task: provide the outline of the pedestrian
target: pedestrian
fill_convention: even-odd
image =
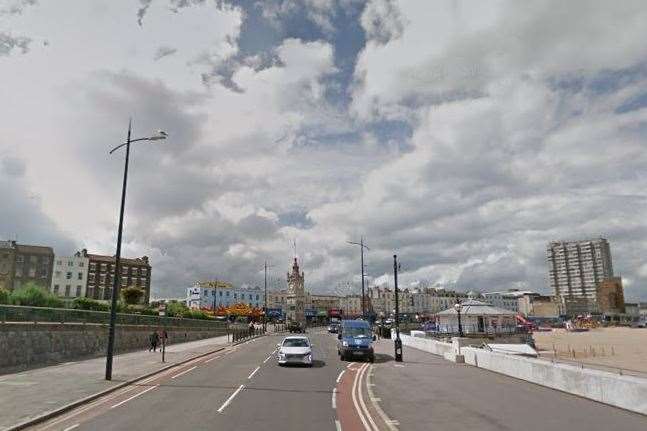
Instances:
[[[250,337],[254,335],[254,325],[253,321],[250,321],[249,324],[249,335]]]
[[[160,337],[156,329],[150,335],[149,337],[150,345],[149,351],[151,351],[155,352],[160,339]]]

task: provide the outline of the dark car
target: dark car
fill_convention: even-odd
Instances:
[[[289,321],[287,328],[289,332],[294,333],[305,333],[305,327],[303,323],[296,321],[291,321],[290,323]]]
[[[328,325],[328,332],[330,333],[334,333],[334,334],[338,333],[339,329],[339,323],[334,322]]]

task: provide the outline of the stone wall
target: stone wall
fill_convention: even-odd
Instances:
[[[96,324],[14,323],[0,324],[0,373],[104,355],[107,348],[108,326]],[[116,354],[148,348],[149,343],[149,334],[158,327],[139,325],[118,325],[116,329],[115,348]],[[191,341],[225,335],[225,328],[167,328],[169,344]]]

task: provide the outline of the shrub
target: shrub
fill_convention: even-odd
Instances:
[[[170,302],[166,307],[166,315],[170,317],[184,317],[184,313],[190,312],[188,308],[184,303],[176,302]]]
[[[212,317],[204,312],[203,311],[195,310],[188,310],[184,313],[183,317],[191,319],[210,320],[212,319]]]
[[[138,304],[141,300],[145,293],[142,289],[135,287],[128,287],[121,290],[121,295],[125,303],[131,305]]]
[[[34,283],[29,282],[23,287],[15,290],[10,293],[8,299],[8,303],[15,305],[41,307],[45,307],[60,308],[64,307],[64,301],[49,292],[45,289]]]
[[[9,298],[10,292],[6,289],[0,287],[0,304],[8,304],[9,302]]]
[[[110,311],[110,305],[99,301],[88,298],[82,297],[74,299],[72,304],[72,308],[77,309],[83,310],[100,311]]]

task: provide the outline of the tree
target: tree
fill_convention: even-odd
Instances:
[[[110,311],[110,305],[99,301],[84,297],[80,297],[73,300],[72,307],[75,309],[83,310],[100,311]]]
[[[64,307],[64,302],[59,298],[33,282],[28,282],[21,288],[12,291],[9,295],[9,303],[14,305],[59,308]]]
[[[9,296],[10,292],[2,287],[0,287],[0,304],[8,304],[9,300]]]
[[[121,294],[125,303],[131,305],[140,303],[141,299],[145,293],[142,289],[135,287],[128,287],[121,290]]]
[[[174,301],[167,304],[166,309],[166,315],[170,317],[183,317],[189,310],[187,306],[183,303]]]

